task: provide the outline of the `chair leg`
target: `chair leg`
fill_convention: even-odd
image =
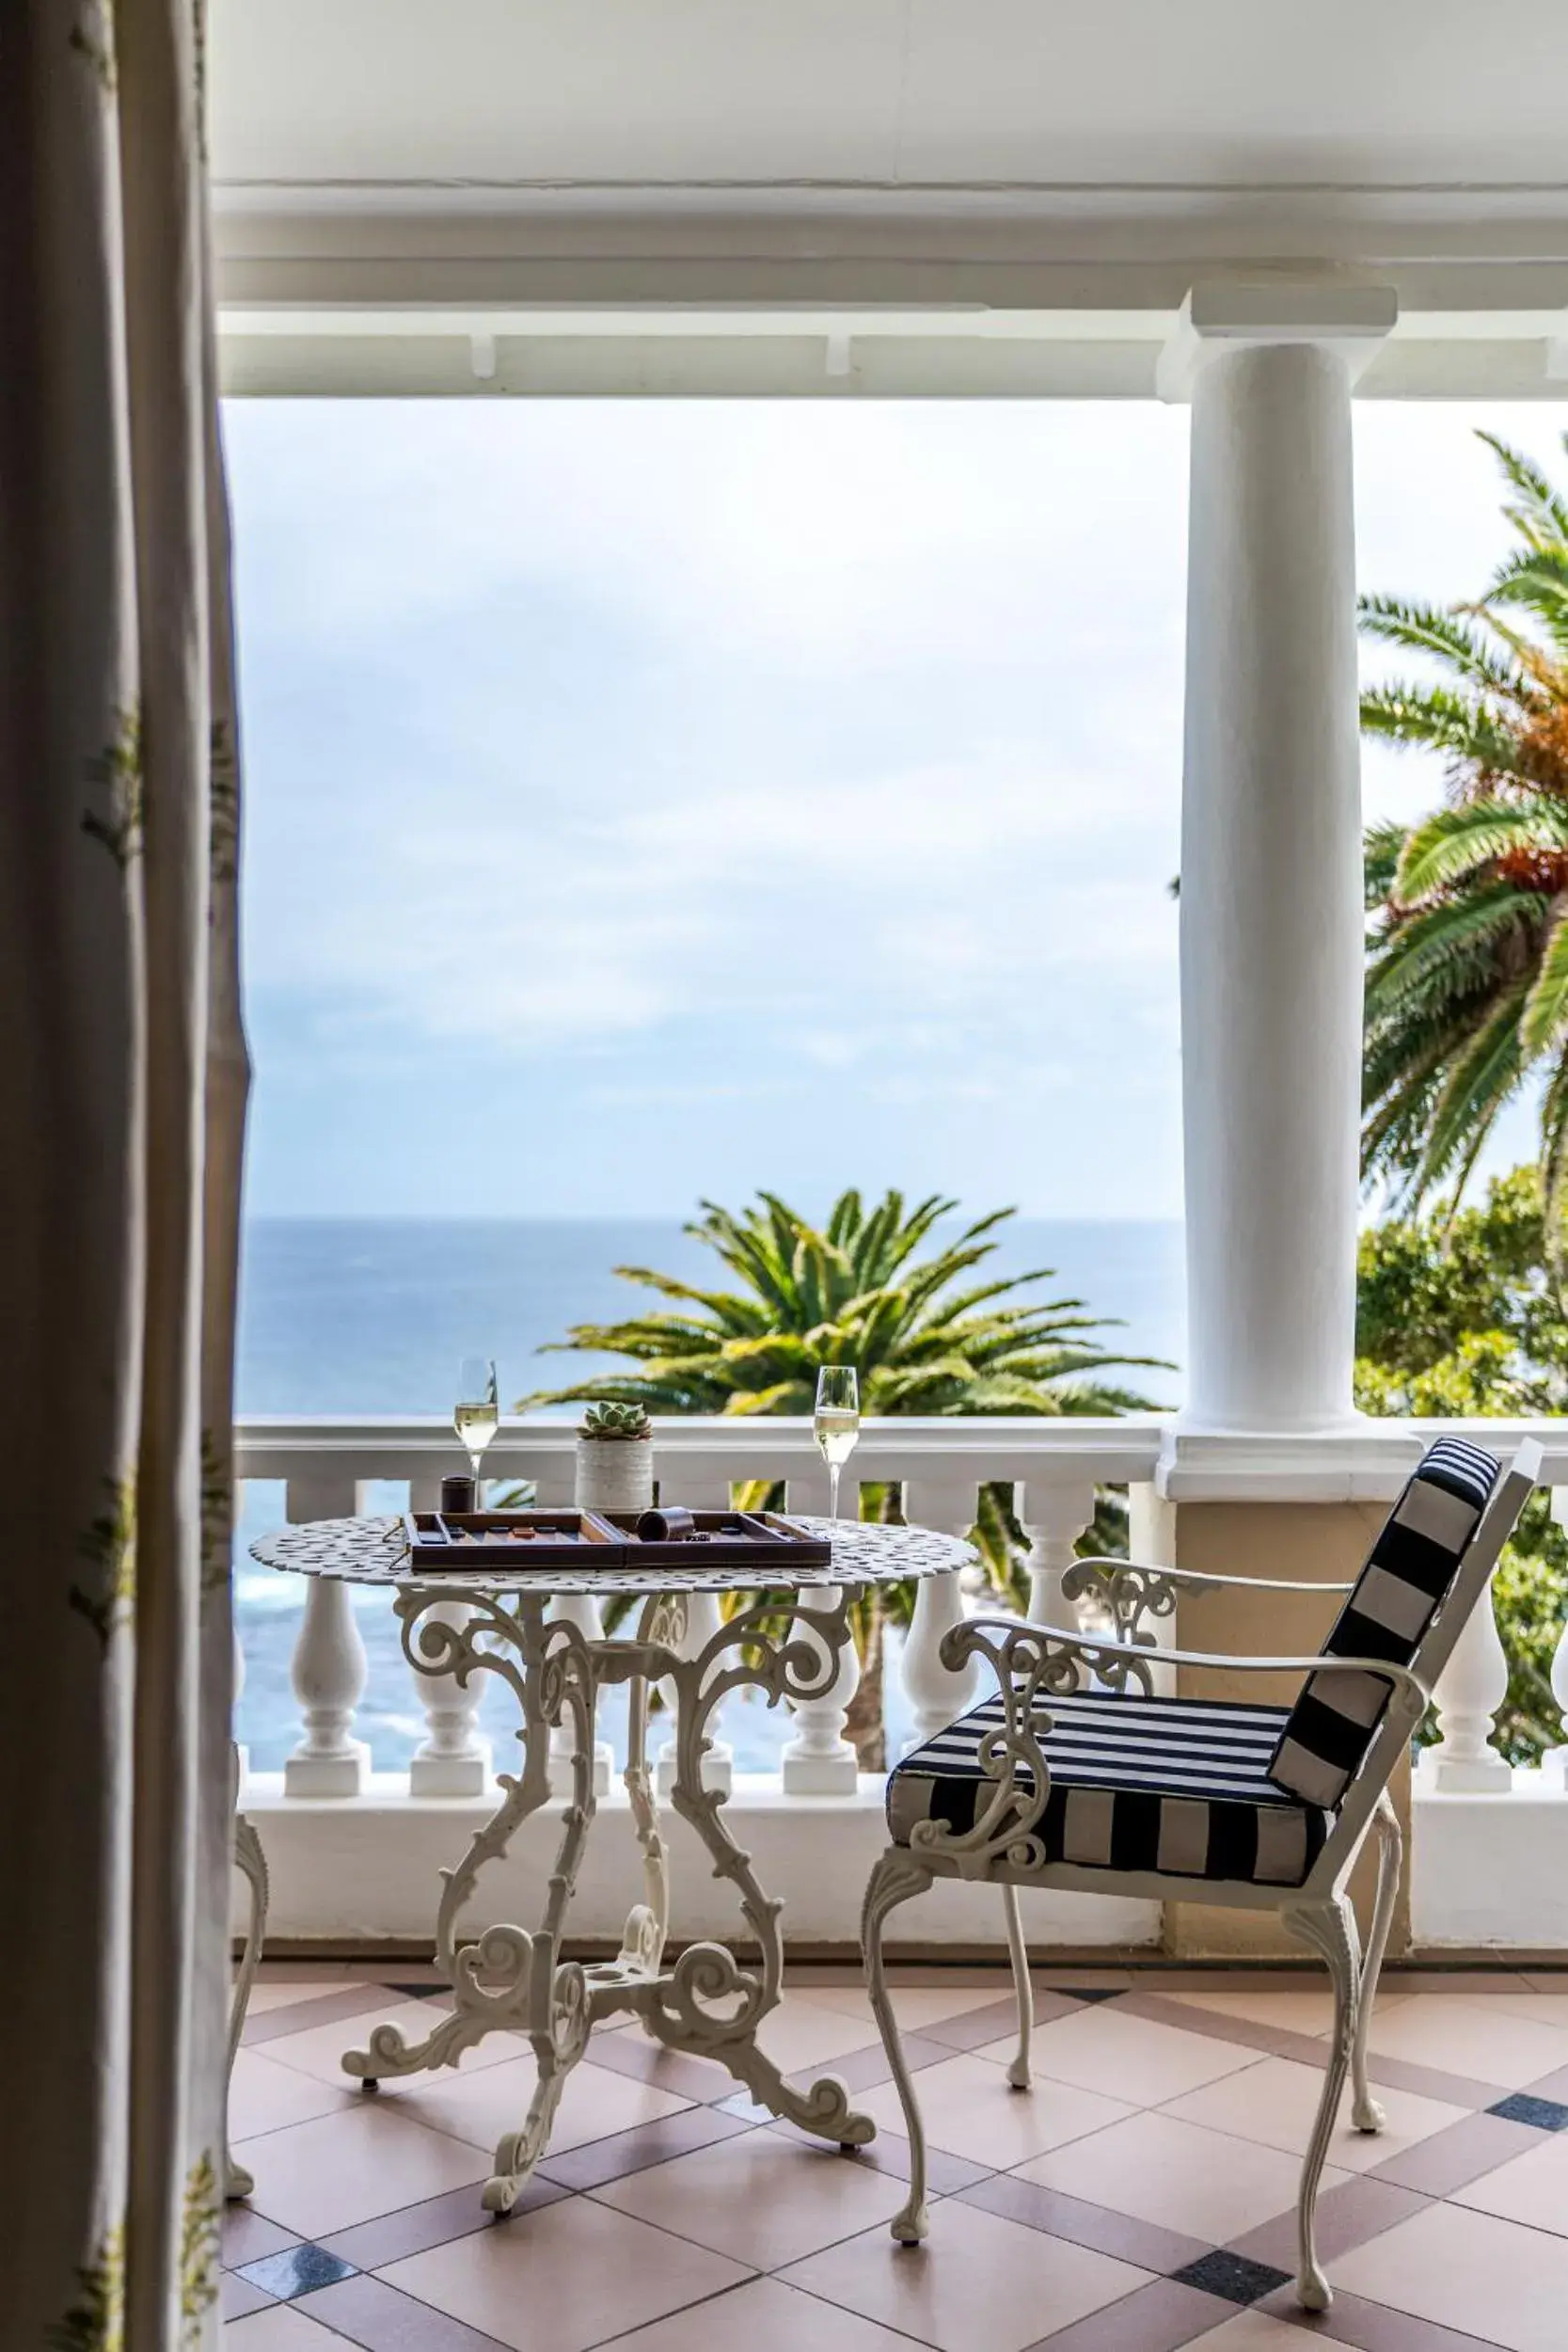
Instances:
[[[1285,1926],[1320,1953],[1329,1969],[1335,1998],[1334,2026],[1322,2094],[1301,2174],[1298,2206],[1299,2255],[1297,2299],[1305,2310],[1320,2312],[1329,2309],[1333,2295],[1315,2251],[1315,2214],[1321,2177],[1350,2067],[1357,2031],[1361,1975],[1358,1934],[1354,1909],[1343,1894],[1323,1902],[1286,1909],[1282,1915]]]
[[[1367,2074],[1367,2042],[1381,1967],[1389,1934],[1402,1869],[1403,1836],[1391,1797],[1386,1788],[1380,1799],[1373,1824],[1380,1846],[1373,1917],[1362,1969],[1353,2056],[1353,2121],[1357,2131],[1370,2134],[1380,2132],[1386,2120],[1383,2107],[1370,2094]]]
[[[1025,2091],[1031,2085],[1030,2057],[1033,2018],[1033,1999],[1027,1952],[1021,1921],[1018,1888],[1006,1883],[1001,1889],[1018,2020],[1018,2047],[1007,2070],[1007,2079],[1012,2088]]]
[[[870,1876],[863,1907],[862,1942],[870,2000],[901,2105],[911,2155],[908,2199],[890,2225],[894,2238],[911,2245],[927,2236],[929,2225],[926,2196],[927,2153],[923,2120],[904,2056],[885,1979],[882,1942],[885,1918],[896,1906],[928,1888],[933,1874],[904,1847],[893,1847],[884,1852]]]

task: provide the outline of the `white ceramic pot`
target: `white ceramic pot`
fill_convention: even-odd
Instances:
[[[652,1435],[643,1438],[578,1438],[576,1449],[575,1499],[579,1508],[611,1512],[639,1512],[651,1508],[655,1498]]]

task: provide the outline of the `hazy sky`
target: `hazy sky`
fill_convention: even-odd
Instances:
[[[516,403],[230,403],[228,431],[237,519],[247,813],[245,894],[248,1016],[258,1073],[250,1174],[252,1213],[685,1214],[701,1193],[733,1200],[766,1184],[818,1209],[843,1184],[948,1189],[977,1209],[1013,1200],[1036,1216],[1168,1216],[1180,1213],[1176,936],[1187,413],[1146,404]],[[1485,421],[1568,473],[1556,406],[1363,404],[1356,411],[1361,583],[1444,601],[1477,593],[1504,545],[1493,462],[1472,435]],[[1367,810],[1414,816],[1440,787],[1430,761],[1366,754]],[[1530,1148],[1526,1115],[1495,1156],[1506,1165]]]

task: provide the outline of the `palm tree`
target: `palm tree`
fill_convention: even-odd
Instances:
[[[1365,733],[1438,752],[1448,771],[1448,803],[1418,826],[1370,828],[1366,847],[1369,935],[1363,1099],[1363,1174],[1389,1179],[1398,1202],[1411,1212],[1442,1184],[1456,1203],[1500,1112],[1530,1079],[1542,1080],[1541,1154],[1551,1263],[1562,1273],[1568,1191],[1568,502],[1536,466],[1490,434],[1482,434],[1511,487],[1504,512],[1519,542],[1476,604],[1441,611],[1384,596],[1360,599],[1361,627],[1370,637],[1434,660],[1448,675],[1436,685],[1387,682],[1363,694],[1360,719]]]
[[[1015,1211],[995,1210],[925,1256],[921,1248],[957,1203],[935,1194],[909,1209],[896,1190],[867,1211],[859,1191],[846,1191],[820,1230],[770,1192],[735,1215],[709,1201],[686,1231],[711,1248],[736,1281],[735,1289],[705,1290],[648,1267],[618,1266],[617,1274],[672,1302],[667,1309],[610,1324],[575,1326],[560,1348],[627,1357],[630,1366],[525,1399],[525,1406],[603,1400],[635,1401],[658,1414],[810,1414],[822,1364],[856,1365],[864,1410],[877,1415],[1111,1414],[1148,1407],[1146,1399],[1101,1377],[1114,1367],[1153,1366],[1156,1359],[1110,1356],[1093,1341],[1102,1323],[1075,1299],[1027,1300],[1019,1295],[1052,1277],[1048,1268],[1011,1277],[981,1270],[997,1247],[994,1232]],[[871,1595],[857,1614],[863,1677],[848,1729],[868,1769],[881,1769],[882,1607]],[[976,1535],[997,1586],[1016,1590],[1022,1533],[1012,1514],[1010,1490],[997,1485],[983,1490]],[[863,1510],[892,1518],[898,1508],[894,1489],[863,1489]],[[908,1616],[908,1594],[893,1597],[895,1613]]]

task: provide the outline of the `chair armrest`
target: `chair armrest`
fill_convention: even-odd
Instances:
[[[1155,1621],[1172,1617],[1180,1593],[1198,1595],[1228,1589],[1297,1595],[1323,1594],[1338,1597],[1353,1589],[1349,1583],[1330,1583],[1213,1574],[1099,1556],[1077,1558],[1063,1574],[1062,1591],[1069,1601],[1097,1598],[1111,1615],[1117,1638],[1153,1645]]]
[[[974,1655],[986,1657],[1003,1682],[1023,1673],[1035,1687],[1060,1693],[1077,1685],[1068,1673],[1079,1662],[1118,1691],[1132,1678],[1150,1695],[1152,1665],[1182,1665],[1203,1670],[1375,1675],[1385,1678],[1424,1711],[1431,1699],[1430,1690],[1409,1667],[1390,1661],[1363,1657],[1275,1656],[1163,1649],[1154,1653],[1144,1644],[1111,1641],[1013,1617],[972,1617],[948,1631],[940,1645],[943,1663],[954,1669]]]
[[[1108,1579],[1131,1574],[1151,1579],[1159,1579],[1202,1592],[1227,1586],[1297,1593],[1342,1595],[1354,1590],[1354,1581],[1321,1581],[1224,1575],[1161,1565],[1138,1563],[1112,1556],[1083,1555],[1075,1558],[1064,1575],[1064,1586],[1069,1588],[1079,1571],[1092,1571]]]

